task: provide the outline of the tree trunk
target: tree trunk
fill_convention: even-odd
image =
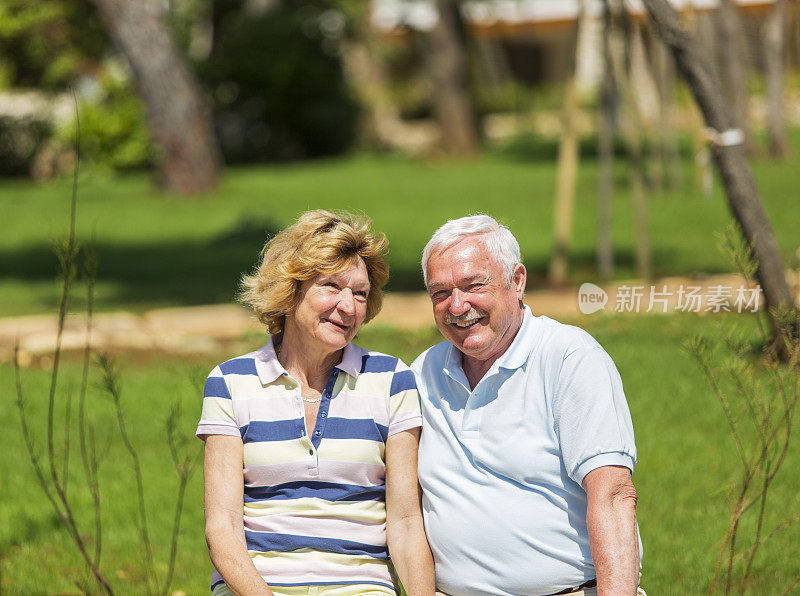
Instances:
[[[627,51],[629,58],[629,81],[632,99],[635,103],[636,126],[644,141],[643,170],[647,189],[658,195],[663,192],[663,169],[660,157],[657,128],[659,99],[657,84],[654,78],[654,68],[650,62],[643,38],[643,26],[633,20],[629,25]]]
[[[786,159],[790,152],[786,133],[783,100],[783,82],[785,71],[786,24],[787,14],[787,5],[786,0],[776,0],[763,25],[764,49],[764,60],[768,102],[767,116],[769,151],[772,156],[781,159]]]
[[[675,75],[674,64],[667,48],[658,38],[653,37],[651,47],[651,62],[654,67],[656,84],[658,91],[659,104],[660,152],[662,171],[666,174],[665,178],[669,191],[679,191],[683,185],[683,175],[680,157],[675,100]]]
[[[585,8],[581,2],[576,23],[574,53],[571,71],[565,84],[565,97],[562,115],[562,130],[558,164],[557,185],[554,215],[554,248],[549,271],[549,282],[557,286],[564,285],[567,279],[572,240],[576,181],[579,158],[579,136],[577,128],[579,101],[576,77],[581,35],[585,30]]]
[[[160,183],[165,190],[182,194],[188,194],[207,191],[215,187],[219,175],[220,159],[209,111],[186,62],[173,43],[164,13],[164,4],[158,0],[93,0],[111,35],[129,62],[138,89],[145,103],[148,121],[152,136],[160,152]]]
[[[798,312],[785,277],[785,270],[779,247],[760,197],[744,146],[740,144],[715,144],[712,148],[713,158],[721,177],[731,211],[741,227],[746,241],[751,245],[757,266],[756,274],[764,294],[767,309],[776,334],[784,333],[798,338],[798,322],[789,323],[775,312]],[[665,0],[643,0],[660,37],[672,49],[678,66],[702,112],[706,125],[715,131],[724,132],[735,126],[735,121],[715,78],[707,57],[701,53],[695,40],[681,28],[677,14]]]
[[[636,99],[633,94],[632,77],[630,65],[632,35],[636,35],[634,31],[625,32],[620,30],[623,26],[637,26],[623,20],[627,19],[623,2],[612,2],[612,27],[610,38],[612,64],[622,93],[623,103],[626,109],[626,116],[622,122],[622,127],[630,170],[630,185],[634,230],[636,274],[640,278],[649,280],[652,276],[652,261],[648,230],[647,205],[645,186],[644,160],[641,136],[642,120]]]
[[[477,152],[479,143],[479,135],[476,112],[469,86],[468,57],[466,43],[466,33],[461,12],[461,0],[435,0],[439,16],[437,24],[428,36],[430,44],[429,57],[429,66],[432,85],[434,116],[440,127],[442,148],[447,154],[455,156],[468,156]]]
[[[737,9],[732,0],[720,0],[720,5],[717,13],[716,26],[719,57],[723,86],[726,92],[735,126],[744,132],[746,141],[746,148],[750,149],[750,133],[747,107],[748,103],[748,95],[746,79],[746,53],[744,45],[745,41],[742,24]]]
[[[697,106],[693,105],[690,109],[690,127],[692,138],[692,149],[695,185],[701,190],[705,199],[710,201],[713,197],[714,177],[712,160],[707,140],[702,114]],[[711,40],[716,48],[715,29],[716,17],[712,17],[705,13],[698,14],[694,9],[692,3],[688,3],[684,15],[688,30],[697,40]]]
[[[577,84],[573,73],[565,84],[565,101],[563,109],[563,124],[558,163],[557,186],[554,215],[554,250],[550,264],[549,277],[550,283],[557,286],[564,285],[567,279],[569,258],[571,250],[574,213],[575,191],[579,155],[577,123],[578,101]]]
[[[604,2],[603,11],[603,22],[602,47],[604,72],[601,90],[599,124],[598,153],[599,162],[598,166],[597,233],[597,248],[598,270],[602,279],[610,279],[614,273],[612,231],[613,166],[614,158],[614,150],[613,145],[616,116],[616,85],[611,55],[610,40],[612,23],[609,4]]]
[[[364,109],[360,125],[360,139],[367,148],[381,150],[394,147],[392,137],[401,126],[399,111],[391,99],[388,90],[389,77],[378,53],[369,17],[368,5],[364,3],[364,10],[356,18],[352,35],[342,43],[342,57],[345,77],[351,90],[355,93]]]
[[[480,70],[481,76],[479,80],[479,85],[491,88],[497,88],[505,85],[512,80],[511,70],[508,59],[498,38],[491,36],[484,36],[475,39],[477,51],[480,57]]]

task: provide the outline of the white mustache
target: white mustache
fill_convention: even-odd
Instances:
[[[468,324],[487,315],[488,314],[484,311],[473,308],[468,312],[458,316],[448,313],[445,318],[445,322],[449,324]]]

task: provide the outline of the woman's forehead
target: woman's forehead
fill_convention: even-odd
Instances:
[[[368,270],[362,258],[358,256],[354,256],[353,258],[346,260],[320,272],[315,279],[332,279],[352,281],[363,281],[369,284]]]

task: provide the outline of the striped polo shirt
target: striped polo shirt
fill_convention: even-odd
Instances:
[[[306,434],[303,404],[299,385],[278,362],[271,339],[263,348],[214,367],[205,384],[202,414],[196,433],[201,438],[213,434],[237,436],[242,438],[244,491],[243,518],[247,549],[258,571],[268,584],[278,586],[307,585],[373,584],[396,587],[390,567],[385,530],[385,443],[389,435],[422,425],[419,398],[413,373],[401,360],[349,344],[344,350],[342,361],[331,370],[311,436]],[[212,576],[212,590],[224,582],[215,570]]]

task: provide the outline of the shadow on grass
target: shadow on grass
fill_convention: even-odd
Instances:
[[[216,237],[204,240],[165,240],[158,242],[131,244],[100,242],[95,245],[98,259],[98,281],[114,288],[113,295],[98,296],[99,305],[105,308],[148,306],[156,304],[195,305],[230,302],[234,300],[241,275],[255,267],[265,240],[276,233],[280,227],[270,220],[248,216]],[[44,281],[54,279],[59,264],[50,244],[39,244],[16,250],[0,252],[0,278],[28,281]],[[392,291],[424,291],[421,273],[416,262],[395,262],[390,255],[388,259],[391,273],[387,290]],[[597,280],[596,257],[591,249],[572,253],[569,270],[573,281]],[[525,254],[524,259],[529,277],[528,287],[532,289],[546,286],[550,254]],[[635,257],[631,249],[618,250],[614,254],[617,275],[621,278],[635,277]],[[678,256],[673,250],[654,249],[653,259],[656,276],[676,273],[670,263],[675,263]]]
[[[234,301],[241,275],[252,270],[256,265],[264,242],[279,230],[272,221],[250,219],[243,220],[225,232],[209,240],[166,240],[158,242],[131,244],[100,242],[94,244],[98,262],[97,281],[115,287],[114,296],[98,296],[100,306],[165,304],[194,305]],[[0,252],[0,278],[30,281],[44,281],[54,279],[58,270],[58,261],[51,244],[37,244],[20,249]],[[404,267],[389,260],[392,273],[389,289],[397,291],[417,291],[423,289],[421,276],[416,263]]]
[[[113,286],[113,295],[98,295],[99,305],[104,308],[150,307],[157,304],[194,305],[233,302],[235,298],[240,276],[254,268],[264,241],[263,227],[256,231],[232,231],[210,241],[171,241],[134,245],[100,243],[96,245],[98,260],[98,281]],[[23,250],[0,252],[0,277],[32,281],[50,280],[56,275],[57,261],[50,245],[37,245]],[[387,289],[391,291],[424,291],[421,274],[416,263],[395,263],[390,260],[391,277]],[[572,254],[570,267],[572,280],[577,282],[597,279],[595,255],[589,250]],[[549,255],[525,255],[529,289],[546,288]],[[634,278],[635,262],[633,251],[622,250],[615,253],[615,267],[619,278]],[[653,254],[656,274],[674,273],[666,266],[676,258],[673,251],[657,250]],[[76,300],[82,300],[79,291]]]

